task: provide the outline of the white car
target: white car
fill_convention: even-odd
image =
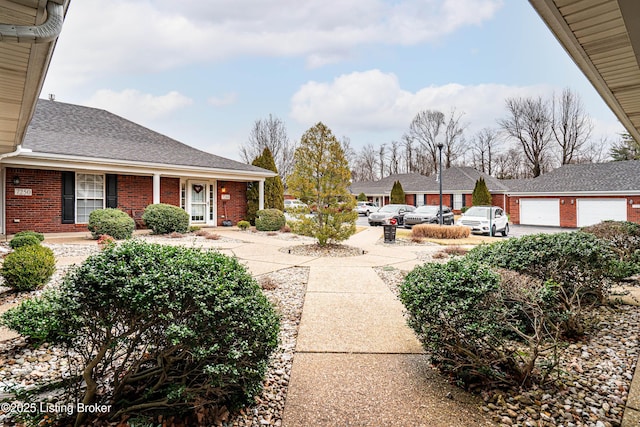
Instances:
[[[456,225],[471,227],[471,233],[480,233],[495,236],[499,233],[506,237],[509,231],[508,217],[501,207],[493,206],[472,206],[457,220]]]
[[[303,207],[309,210],[309,206],[298,199],[286,199],[288,200],[284,200],[284,211],[287,212],[287,209],[292,209],[299,208]]]
[[[375,203],[367,201],[358,201],[357,203],[356,210],[359,215],[362,215],[369,216],[370,213],[378,210],[378,206]]]

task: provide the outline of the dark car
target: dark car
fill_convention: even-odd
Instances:
[[[416,209],[414,206],[402,204],[390,204],[380,208],[376,211],[371,213],[368,218],[369,225],[375,226],[376,225],[381,225],[392,224],[394,219],[396,224],[403,225],[405,214],[412,212]]]
[[[414,212],[405,214],[404,223],[405,228],[410,228],[415,225],[426,223],[435,224],[439,224],[439,206],[435,205],[425,205],[417,208]],[[442,206],[443,214],[443,225],[454,225],[454,215],[450,208],[446,206]]]

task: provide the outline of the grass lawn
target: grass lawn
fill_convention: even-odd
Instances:
[[[485,243],[490,243],[502,240],[502,237],[491,237],[483,235],[477,235],[471,234],[469,237],[461,239],[432,239],[426,238],[422,240],[432,242],[437,244],[446,246],[451,245],[479,245]],[[396,237],[411,240],[411,230],[407,229],[397,229],[396,233]]]

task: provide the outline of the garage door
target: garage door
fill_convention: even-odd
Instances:
[[[559,199],[526,199],[520,198],[520,224],[529,225],[560,226],[560,220]]]
[[[607,220],[627,221],[627,210],[626,199],[577,199],[577,223],[578,227],[589,226]]]

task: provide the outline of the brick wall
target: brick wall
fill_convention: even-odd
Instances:
[[[118,204],[118,208],[124,211],[139,222],[142,214],[146,206],[153,203],[153,178],[148,176],[118,175],[117,180],[118,187],[117,192]]]
[[[170,204],[176,206],[180,206],[181,189],[180,184],[180,178],[173,178],[161,177],[160,184],[160,191],[161,195],[160,199],[161,203]]]
[[[414,194],[405,194],[405,204],[416,206],[416,195]]]
[[[245,219],[247,208],[246,192],[247,186],[246,182],[218,181],[217,184],[217,225],[221,226],[223,220],[227,219],[231,220],[233,225],[236,225],[238,221]],[[229,200],[222,200],[222,188],[223,186],[230,198]],[[225,206],[226,208],[226,215],[225,212]]]
[[[62,224],[61,212],[62,208],[62,176],[60,171],[6,168],[6,202],[5,206],[6,218],[6,234],[12,234],[26,230],[32,230],[45,233],[83,231],[87,229],[85,224]],[[15,188],[31,189],[32,196],[15,196]],[[17,186],[13,184],[13,176],[20,177],[20,184]]]

